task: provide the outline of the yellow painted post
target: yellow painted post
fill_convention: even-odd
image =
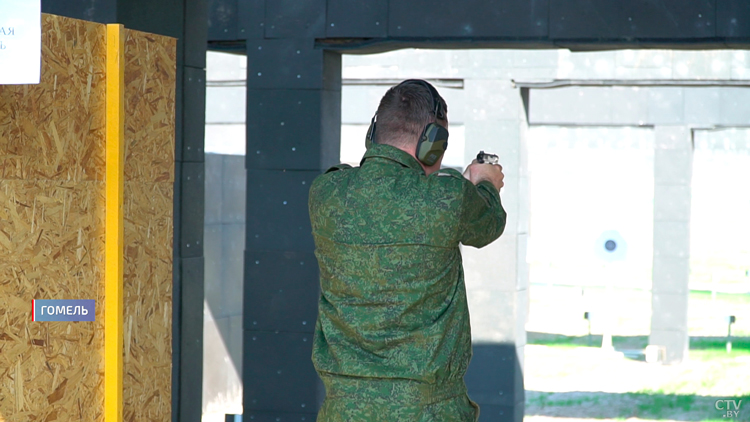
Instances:
[[[104,337],[105,347],[105,404],[105,422],[121,422],[123,405],[123,256],[123,235],[124,147],[124,27],[118,24],[107,24],[106,92],[106,208],[105,231],[105,333]]]

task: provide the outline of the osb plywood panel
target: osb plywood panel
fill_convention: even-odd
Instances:
[[[169,421],[171,417],[171,364],[173,201],[174,137],[175,64],[176,44],[174,39],[134,31],[126,30],[125,55],[125,132],[126,142],[124,212],[125,243],[124,296],[124,376],[123,383],[124,421]]]
[[[143,182],[173,182],[174,176],[175,99],[176,63],[176,39],[130,30],[125,30],[125,89],[125,133],[126,139],[125,180],[135,180]]]
[[[0,86],[0,179],[104,180],[105,85],[105,57],[106,51],[105,26],[98,24],[50,15],[42,15],[42,53],[43,61],[40,85]]]
[[[124,421],[169,421],[171,417],[171,340],[172,308],[172,239],[173,235],[172,218],[172,183],[155,183],[126,182],[124,195],[125,225],[124,316],[124,378],[123,383]]]
[[[103,304],[104,208],[104,182],[79,182],[0,180],[0,419],[9,422],[72,420],[98,421],[102,419],[103,393],[102,383],[103,371]],[[31,322],[31,299],[97,299],[95,322]]]
[[[8,422],[37,421],[102,420],[103,394],[103,308],[97,305],[95,322],[54,322],[36,323],[31,321],[31,299],[96,299],[98,305],[103,303],[104,192],[105,26],[51,15],[42,15],[42,71],[40,85],[0,86],[0,418]]]

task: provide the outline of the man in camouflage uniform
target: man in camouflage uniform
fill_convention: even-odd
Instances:
[[[499,197],[503,176],[500,165],[472,163],[464,174],[451,169],[440,169],[440,161],[427,167],[415,155],[417,141],[428,123],[436,122],[447,128],[447,108],[443,99],[425,83],[402,83],[386,92],[378,108],[375,136],[359,167],[337,166],[315,179],[310,191],[309,208],[320,271],[321,293],[313,346],[313,362],[326,387],[326,398],[318,414],[317,422],[360,421],[406,422],[477,421],[480,409],[468,396],[463,378],[471,357],[470,325],[459,244],[482,247],[500,237],[507,219]]]

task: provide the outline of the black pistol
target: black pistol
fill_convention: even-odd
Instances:
[[[491,164],[498,164],[499,160],[499,156],[494,154],[486,153],[484,151],[480,151],[477,155],[476,159],[478,163],[482,163],[482,164],[486,163]]]

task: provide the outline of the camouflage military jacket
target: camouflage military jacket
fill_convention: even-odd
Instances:
[[[471,356],[471,334],[459,244],[481,247],[498,238],[504,229],[506,217],[498,192],[490,182],[482,182],[475,186],[457,171],[448,169],[426,176],[419,162],[407,153],[388,145],[376,144],[368,150],[359,167],[330,171],[316,178],[310,189],[309,209],[320,272],[321,294],[313,344],[313,364],[326,385],[327,398],[317,420],[336,421],[405,420],[442,420],[411,416],[424,413],[425,406],[463,394],[457,411],[466,411],[467,403],[463,378]],[[473,420],[454,416],[449,420]]]

